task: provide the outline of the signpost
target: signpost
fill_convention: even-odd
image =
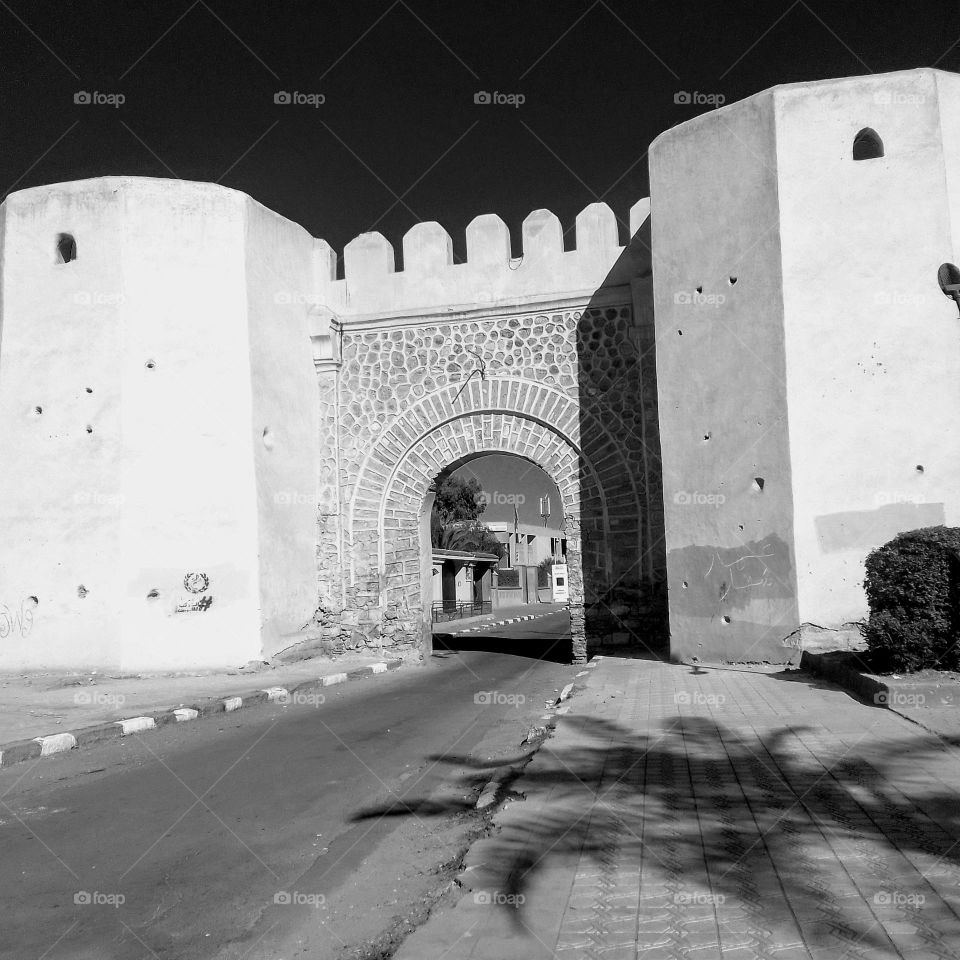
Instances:
[[[554,563],[552,566],[553,582],[553,598],[554,602],[564,603],[568,602],[568,580],[567,563]]]

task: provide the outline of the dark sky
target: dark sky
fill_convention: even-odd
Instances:
[[[482,3],[428,0],[338,3],[228,0],[170,0],[153,4],[0,0],[0,187],[1,191],[110,173],[216,181],[246,192],[337,248],[362,231],[379,228],[398,250],[403,232],[419,220],[439,220],[451,232],[458,260],[464,256],[463,229],[474,215],[495,211],[509,223],[517,250],[520,222],[531,209],[548,207],[570,228],[577,212],[594,199],[606,199],[623,220],[630,205],[648,193],[645,151],[655,134],[711,107],[674,103],[677,91],[697,91],[734,101],[777,83],[930,66],[960,71],[960,8],[956,2],[893,3],[886,0],[765,2],[644,3],[609,0],[569,3],[516,0]],[[274,104],[278,90],[325,96],[320,106]],[[123,106],[73,103],[77,91],[124,95]],[[474,103],[477,91],[523,95],[522,106]]]

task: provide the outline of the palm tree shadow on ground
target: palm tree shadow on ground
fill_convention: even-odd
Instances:
[[[896,787],[896,767],[923,759],[956,763],[951,750],[924,736],[888,744],[882,764],[843,754],[817,756],[805,741],[806,727],[786,725],[761,737],[700,717],[674,718],[653,734],[637,734],[609,720],[586,716],[563,717],[574,745],[544,750],[524,774],[523,788],[544,799],[530,805],[510,804],[484,845],[473,888],[495,891],[519,928],[524,926],[523,903],[538,874],[552,860],[589,856],[613,881],[625,871],[639,872],[641,901],[650,909],[662,905],[665,918],[688,905],[713,904],[721,932],[727,916],[763,931],[794,930],[802,919],[808,943],[836,946],[838,940],[857,950],[892,950],[891,940],[864,903],[897,912],[898,904],[885,905],[882,896],[901,890],[898,918],[930,933],[916,895],[929,905],[940,898],[935,890],[960,885],[960,806],[953,790],[935,782],[916,803]],[[389,815],[447,815],[464,812],[464,803],[415,801],[360,810],[354,821]],[[465,791],[485,782],[493,765],[473,757],[448,755],[428,758],[471,770],[458,781]],[[857,886],[845,866],[853,863]]]

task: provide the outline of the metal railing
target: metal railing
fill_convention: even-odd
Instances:
[[[432,604],[432,619],[435,623],[492,613],[492,603],[489,599],[485,601],[466,602],[448,601],[437,601]]]

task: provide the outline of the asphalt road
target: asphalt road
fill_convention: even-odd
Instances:
[[[330,689],[323,704],[259,707],[11,768],[0,774],[0,956],[26,960],[102,960],[360,956],[359,946],[405,911],[428,885],[430,871],[463,839],[477,793],[488,771],[472,769],[468,756],[481,763],[514,753],[529,724],[576,668],[539,657],[567,655],[565,613],[513,627],[504,639],[472,636],[463,650],[440,651],[425,665]]]

